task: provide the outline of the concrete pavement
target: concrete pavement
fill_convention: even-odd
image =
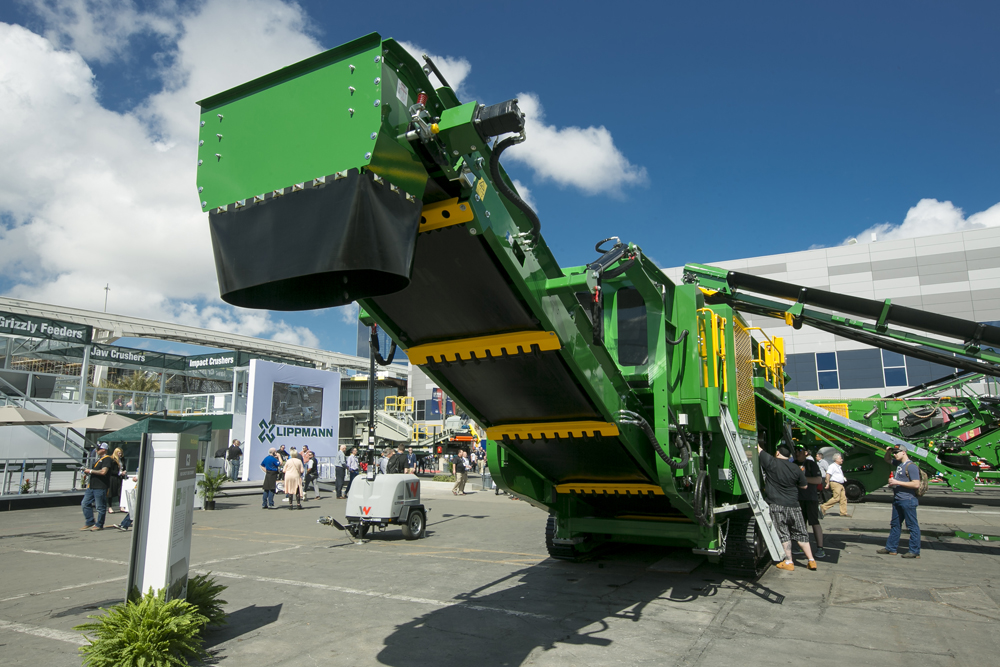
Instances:
[[[851,506],[850,518],[826,517],[828,558],[812,573],[803,566],[790,573],[771,569],[756,581],[734,579],[686,552],[616,546],[581,564],[547,559],[543,537],[545,514],[519,501],[481,491],[456,499],[447,484],[423,482],[424,500],[429,509],[427,538],[406,542],[398,529],[389,529],[366,544],[353,545],[336,530],[314,523],[321,514],[342,518],[342,500],[307,501],[307,511],[262,511],[255,496],[220,498],[216,512],[196,512],[192,556],[195,571],[210,571],[225,585],[229,625],[209,635],[208,643],[219,664],[262,664],[295,654],[300,665],[578,665],[858,664],[983,665],[1000,653],[1000,544],[949,537],[957,530],[1000,535],[1000,493],[953,494],[934,490],[921,507],[923,558],[913,561],[874,554],[885,538],[889,515],[888,494],[876,493],[864,504]],[[112,531],[81,533],[82,516],[77,508],[49,508],[0,514],[0,641],[4,665],[79,665],[77,625],[100,606],[113,604],[123,596],[129,535]]]

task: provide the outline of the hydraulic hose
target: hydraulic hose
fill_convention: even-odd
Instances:
[[[397,348],[395,340],[391,342],[389,354],[387,358],[383,358],[380,352],[377,332],[377,328],[373,326],[370,338],[370,344],[376,360],[379,365],[386,366],[390,365],[392,362]]]
[[[494,146],[489,165],[490,173],[497,190],[519,209],[520,209],[532,224],[533,241],[537,243],[540,239],[540,221],[536,213],[521,199],[517,193],[507,186],[500,173],[499,162],[501,153],[511,146],[523,141],[523,135],[508,137]]]
[[[677,445],[680,450],[681,461],[675,461],[666,453],[658,441],[653,430],[645,419],[639,414],[625,410],[619,411],[620,423],[639,426],[650,442],[658,456],[672,469],[676,470],[685,467],[690,460],[691,450],[683,432],[675,423],[674,425],[677,430]],[[672,421],[674,416],[670,411]]]
[[[693,506],[696,518],[702,527],[711,527],[715,525],[714,501],[711,494],[712,490],[708,474],[705,470],[700,470],[697,476],[694,485],[694,497]]]
[[[622,274],[634,265],[636,261],[635,259],[629,259],[614,269],[605,271],[603,275],[603,278],[608,280],[613,279]]]
[[[665,342],[671,346],[676,346],[683,342],[688,335],[689,331],[685,329],[681,333],[676,340],[672,340],[668,337]]]

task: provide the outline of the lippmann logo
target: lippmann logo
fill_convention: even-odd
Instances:
[[[259,423],[258,426],[261,430],[258,436],[258,440],[262,443],[266,441],[273,443],[276,437],[274,433],[275,426],[268,423],[266,419],[262,419]]]
[[[266,419],[262,419],[258,424],[260,431],[258,435],[258,440],[262,443],[266,441],[273,443],[277,437],[312,438],[334,438],[334,428],[302,427],[281,426],[269,423]]]

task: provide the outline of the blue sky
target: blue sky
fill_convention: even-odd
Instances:
[[[548,243],[564,266],[587,262],[596,241],[612,234],[637,243],[663,267],[838,245],[850,236],[865,240],[875,227],[882,238],[1000,224],[998,146],[1000,53],[994,44],[999,5],[990,2],[700,3],[465,3],[455,12],[441,6],[418,12],[411,3],[278,2],[133,3],[58,0],[0,4],[0,22],[22,26],[59,52],[79,58],[67,87],[78,86],[83,64],[93,73],[93,99],[69,148],[87,156],[143,131],[152,146],[129,173],[163,170],[163,177],[114,176],[116,156],[127,155],[128,142],[100,161],[111,175],[63,192],[47,192],[42,180],[20,177],[53,162],[29,144],[14,153],[15,183],[0,191],[0,284],[3,293],[100,309],[105,282],[112,282],[109,310],[234,330],[353,352],[356,332],[340,309],[313,313],[239,313],[217,301],[209,250],[190,246],[205,242],[193,187],[185,192],[187,159],[173,155],[189,116],[193,136],[199,87],[235,83],[373,31],[411,43],[468,71],[460,86],[464,99],[492,103],[527,93],[544,109],[544,128],[527,136],[535,151],[504,160],[510,174],[530,190]],[[17,30],[0,31],[0,78],[52,71],[55,56]],[[89,217],[91,233],[125,241],[123,257],[112,242],[88,262],[65,259],[77,246],[45,251],[46,234],[73,236]],[[580,166],[571,128],[602,128],[609,165]],[[257,41],[259,64],[239,51],[240,21],[273,27],[282,39]],[[129,202],[107,194],[82,207],[86,215],[69,216],[64,209],[117,178],[135,186]],[[62,124],[59,104],[78,110],[79,90],[66,99],[51,91],[53,134]],[[0,138],[11,111],[10,89],[0,85]],[[102,143],[74,145],[87,128],[110,135]],[[541,155],[547,145],[566,149],[563,163]],[[11,62],[20,49],[35,54]]]

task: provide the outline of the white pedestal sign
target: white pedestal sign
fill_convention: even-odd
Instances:
[[[196,491],[195,480],[198,457],[198,437],[193,434],[154,433],[146,435],[143,445],[144,463],[141,467],[139,486],[142,492],[135,523],[135,528],[129,572],[128,590],[135,588],[142,594],[150,590],[167,589],[167,600],[186,598],[192,530],[193,507]]]

